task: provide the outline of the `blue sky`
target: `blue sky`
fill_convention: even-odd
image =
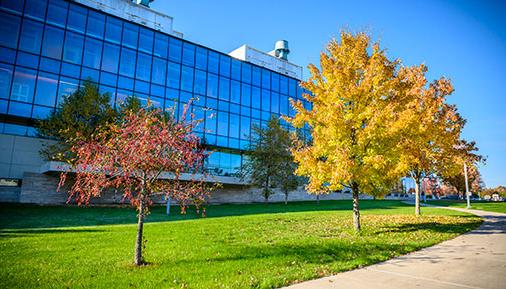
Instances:
[[[353,31],[366,31],[378,40],[391,58],[401,58],[404,65],[426,64],[429,68],[429,80],[445,76],[453,81],[455,92],[450,98],[450,102],[457,104],[460,112],[468,121],[463,134],[464,138],[476,141],[481,153],[489,159],[481,169],[487,188],[506,183],[506,1],[471,1],[465,0],[443,1],[376,1],[372,0],[342,1],[333,0],[287,1],[257,0],[253,1],[169,0],[158,0],[151,4],[154,9],[174,17],[174,29],[184,33],[186,39],[226,53],[244,44],[266,51],[271,51],[276,40],[285,39],[289,41],[291,52],[289,56],[290,61],[305,67],[310,63],[317,63],[320,52],[328,41],[344,28]],[[306,69],[303,77],[309,76]]]

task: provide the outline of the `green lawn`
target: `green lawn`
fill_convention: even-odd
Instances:
[[[208,218],[200,218],[194,214],[180,216],[174,207],[175,216],[165,217],[163,207],[154,208],[145,227],[146,245],[146,260],[151,264],[138,268],[132,266],[135,231],[135,212],[126,208],[45,207],[14,205],[0,205],[0,288],[100,287],[106,288],[274,288],[343,271],[378,262],[449,239],[477,227],[482,222],[479,218],[458,212],[433,208],[422,208],[424,216],[417,218],[413,215],[413,208],[397,201],[361,201],[363,230],[359,236],[352,231],[351,201],[322,201],[319,206],[312,202],[293,203],[286,206],[282,204],[232,205],[212,206],[208,208]]]
[[[471,208],[474,209],[502,213],[506,213],[506,202],[498,202],[476,201],[471,201]],[[438,200],[436,201],[431,201],[430,204],[433,205],[448,206],[453,207],[466,208],[467,204],[465,200],[454,201],[450,200]]]

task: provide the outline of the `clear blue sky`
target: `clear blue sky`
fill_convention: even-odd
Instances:
[[[305,67],[310,63],[317,63],[319,54],[329,39],[337,35],[342,28],[354,31],[366,30],[386,48],[390,57],[402,59],[405,65],[424,63],[428,66],[430,79],[446,76],[452,80],[456,90],[449,100],[457,105],[460,112],[468,121],[464,134],[465,139],[476,141],[481,153],[488,157],[487,164],[480,169],[487,187],[506,185],[506,1],[457,0],[449,1],[376,1],[372,0],[350,1],[319,0],[307,1],[283,1],[261,0],[250,1],[172,0],[158,0],[151,4],[154,9],[174,17],[174,29],[184,33],[186,39],[224,52],[228,52],[244,44],[266,51],[272,50],[275,40],[284,39],[289,41],[291,52],[289,56],[290,61]],[[306,69],[304,77],[309,76]]]

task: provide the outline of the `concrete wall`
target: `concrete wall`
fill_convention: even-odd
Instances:
[[[19,195],[19,202],[24,203],[49,204],[62,204],[66,203],[68,197],[64,190],[57,192],[59,174],[24,173],[23,182]],[[265,202],[260,189],[243,186],[225,186],[214,192],[211,196],[209,202],[214,204],[225,203],[242,203]],[[100,198],[91,199],[91,204],[118,204],[122,202],[122,196],[121,192],[111,190],[102,194]],[[308,194],[305,190],[300,189],[289,194],[289,201],[317,200],[315,196]],[[335,194],[324,195],[320,196],[320,200],[350,199],[352,194],[344,193],[333,193]],[[283,202],[285,197],[282,192],[276,191],[269,199],[270,202]],[[153,200],[156,203],[164,203],[160,196]],[[360,196],[363,198],[370,198],[367,196]]]
[[[40,168],[44,161],[40,156],[39,152],[45,144],[49,143],[49,141],[39,139],[30,137],[18,136],[4,134],[0,134],[0,178],[15,179],[23,179],[24,172],[31,172],[38,173]],[[17,187],[9,187],[0,187],[0,202],[18,202],[20,197],[21,188]]]

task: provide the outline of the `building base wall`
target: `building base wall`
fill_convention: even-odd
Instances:
[[[59,174],[48,174],[34,173],[26,172],[23,177],[23,182],[18,195],[11,195],[10,199],[14,202],[37,204],[48,205],[63,204],[67,203],[68,197],[65,189],[58,191]],[[212,193],[208,203],[214,204],[233,203],[237,204],[244,203],[260,203],[264,201],[261,189],[244,186],[225,186]],[[103,193],[100,198],[93,198],[89,203],[93,205],[108,204],[117,204],[128,203],[128,200],[123,201],[122,193],[114,190],[110,190]],[[288,201],[305,201],[316,200],[316,196],[308,193],[303,188],[289,193]],[[347,193],[333,193],[326,195],[321,195],[319,200],[330,200],[351,199],[351,194]],[[281,191],[275,190],[273,195],[269,196],[269,202],[284,202],[286,196]],[[164,200],[158,196],[153,200],[154,203],[163,204]],[[365,195],[360,197],[366,199],[371,197]]]

